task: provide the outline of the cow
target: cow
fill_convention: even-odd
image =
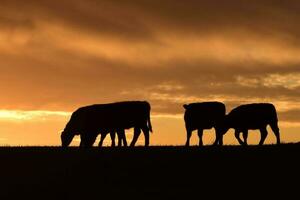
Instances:
[[[274,105],[270,103],[254,103],[252,104],[247,104],[241,105],[235,108],[225,116],[224,121],[222,126],[223,126],[222,134],[224,134],[232,127],[235,131],[235,136],[238,141],[240,145],[247,145],[248,130],[256,130],[256,129],[260,130],[261,136],[259,143],[259,145],[263,145],[268,133],[267,131],[267,127],[269,124],[276,137],[277,144],[280,144],[280,134],[278,125],[278,121],[276,109]],[[241,140],[240,135],[241,131],[243,136],[244,141]]]
[[[80,147],[88,147],[92,146],[95,140],[99,133],[107,134],[109,132],[117,132],[122,133],[125,129],[134,128],[134,134],[133,139],[130,146],[134,146],[142,130],[144,134],[145,140],[145,146],[149,146],[149,131],[152,132],[152,127],[150,119],[150,112],[151,108],[149,103],[146,101],[124,101],[112,103],[91,105],[79,108],[73,112],[69,121],[61,134],[61,138],[62,146],[66,147],[70,144],[72,140],[75,135],[80,135],[81,140]]]
[[[226,109],[224,104],[220,102],[200,102],[198,103],[184,104],[183,106],[185,109],[184,118],[187,135],[186,146],[189,146],[190,142],[190,138],[192,134],[192,131],[197,130],[198,130],[199,144],[199,146],[203,146],[203,142],[202,138],[204,129],[208,129],[215,128],[216,138],[214,145],[218,145],[216,144],[222,145],[223,143],[222,136],[220,131],[219,124],[223,119],[226,113]]]

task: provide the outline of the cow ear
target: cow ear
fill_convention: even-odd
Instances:
[[[186,109],[189,107],[187,106],[189,105],[185,104],[182,106]]]

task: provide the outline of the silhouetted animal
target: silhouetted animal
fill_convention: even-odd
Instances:
[[[184,116],[185,123],[187,134],[186,146],[189,146],[190,142],[190,138],[193,130],[198,130],[199,142],[199,146],[203,146],[202,134],[203,136],[203,131],[204,129],[208,129],[215,128],[216,135],[216,139],[214,143],[215,145],[218,144],[222,145],[223,141],[222,140],[222,135],[220,131],[219,124],[224,117],[226,113],[225,105],[223,103],[219,102],[203,102],[199,103],[192,103],[187,105],[183,105],[183,106],[186,110]]]
[[[130,128],[134,128],[134,134],[133,139],[130,146],[134,146],[142,130],[144,134],[145,138],[145,146],[149,146],[149,131],[153,132],[150,119],[150,110],[151,108],[149,103],[145,101],[123,101],[125,102],[120,102],[105,104],[99,104],[82,107],[76,110],[72,115],[70,120],[67,124],[61,135],[62,146],[66,147],[70,144],[72,140],[75,135],[80,135],[81,139],[81,147],[88,147],[92,146],[95,140],[99,133],[105,133],[115,131],[120,132]]]
[[[257,103],[253,104],[247,104],[239,106],[233,109],[229,114],[225,116],[224,121],[223,128],[224,126],[223,135],[227,132],[229,128],[235,128],[235,136],[240,144],[247,145],[248,130],[252,130],[259,129],[261,133],[261,138],[259,144],[261,146],[264,142],[268,133],[267,131],[267,127],[269,124],[271,128],[276,136],[277,144],[280,144],[280,134],[278,126],[278,120],[276,110],[273,104],[267,103]],[[240,132],[244,133],[243,134],[244,142],[240,138]]]

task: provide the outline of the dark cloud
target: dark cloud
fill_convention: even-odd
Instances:
[[[73,27],[80,31],[90,31],[99,34],[110,34],[117,37],[134,39],[141,38],[155,37],[156,29],[161,29],[189,34],[200,35],[204,33],[235,32],[241,31],[250,34],[262,34],[262,37],[275,37],[279,36],[293,41],[298,40],[299,30],[298,26],[300,3],[295,0],[284,1],[276,0],[264,1],[232,0],[228,1],[208,0],[199,1],[197,0],[191,0],[187,2],[182,1],[166,0],[162,1],[156,0],[126,0],[122,1],[118,0],[109,1],[97,0],[75,0],[71,1],[67,0],[58,1],[44,0],[40,1],[36,0],[31,0],[22,2],[15,0],[2,1],[0,8],[9,20],[5,23],[13,23],[15,19],[19,25],[22,21],[12,18],[25,18],[24,25],[30,21],[54,21],[59,22],[64,25]]]
[[[182,103],[200,99],[222,100],[228,104],[229,109],[246,101],[262,100],[296,102],[300,100],[299,87],[286,87],[285,81],[278,85],[269,85],[263,80],[273,74],[286,75],[300,73],[299,48],[299,37],[300,3],[296,1],[258,1],[237,0],[225,1],[209,0],[201,1],[195,0],[185,1],[163,0],[118,0],[110,1],[84,0],[63,1],[37,0],[20,1],[14,0],[3,0],[0,6],[0,34],[5,34],[13,39],[0,43],[0,81],[0,90],[4,91],[0,101],[1,108],[11,109],[28,109],[71,110],[83,104],[134,99],[145,99],[151,101],[154,113],[175,114],[182,114]],[[174,43],[191,38],[201,39],[213,36],[225,41],[225,45],[232,45],[231,41],[235,41],[233,51],[236,45],[245,52],[246,56],[239,57],[240,51],[234,52],[234,59],[229,59],[228,50],[220,50],[217,57],[212,49],[210,56],[198,56],[189,46],[192,42],[183,47],[174,45],[177,49],[162,39],[162,35],[171,39],[178,39]],[[267,44],[275,49],[265,60],[252,57],[256,49],[262,49],[262,54],[268,53],[259,43]],[[105,42],[109,44],[111,38],[118,43],[113,49],[102,54],[98,48]],[[91,40],[91,53],[85,51],[84,46],[73,46],[82,38]],[[292,121],[297,120],[298,112],[281,113],[283,120]],[[166,50],[174,51],[170,58],[164,60]],[[121,56],[109,57],[106,53],[113,54],[121,50]],[[47,30],[48,25],[60,27],[59,31],[52,29]],[[67,31],[75,32],[76,36],[68,37]],[[245,39],[252,40],[251,45],[243,44]],[[201,50],[205,53],[207,47],[200,44]],[[136,54],[128,56],[133,48]],[[213,44],[206,44],[213,49]],[[138,45],[145,45],[140,50]],[[297,56],[292,57],[290,51]],[[283,57],[279,62],[275,59]],[[176,53],[185,55],[180,57]],[[227,37],[233,40],[226,41]],[[286,51],[286,55],[280,55]],[[197,56],[189,55],[193,53]],[[278,48],[281,52],[277,53]]]
[[[0,28],[5,29],[17,29],[15,28],[22,29],[26,29],[30,30],[35,28],[34,22],[29,19],[19,18],[15,18],[11,16],[1,16],[0,14]]]
[[[107,36],[116,36],[122,38],[133,39],[137,39],[141,37],[144,39],[151,36],[151,30],[144,24],[142,15],[141,17],[136,15],[137,13],[128,6],[123,7],[118,5],[117,2],[103,1],[91,1],[93,0],[85,1],[78,0],[70,1],[66,0],[58,1],[37,1],[33,0],[24,2],[14,1],[5,1],[0,8],[0,11],[6,11],[0,15],[0,19],[7,19],[1,22],[11,25],[15,24],[20,25],[40,23],[54,23],[71,28],[77,31],[82,31],[99,34],[103,34]],[[25,20],[20,20],[20,18],[27,19]]]
[[[285,69],[269,66],[266,72],[259,69],[255,70],[255,63],[244,68],[237,66],[228,66],[221,63],[215,63],[209,64],[208,62],[189,65],[185,64],[178,64],[178,67],[152,68],[138,68],[127,65],[121,62],[112,62],[104,58],[90,59],[78,58],[74,55],[60,52],[57,56],[53,55],[47,59],[41,59],[37,58],[33,59],[28,56],[22,57],[18,56],[18,62],[8,56],[2,56],[3,67],[0,77],[2,81],[9,84],[2,84],[0,87],[2,91],[6,91],[7,96],[1,99],[2,106],[6,105],[12,108],[18,105],[22,108],[44,108],[52,104],[60,107],[72,109],[76,106],[85,103],[121,100],[124,99],[148,99],[157,104],[156,112],[169,113],[177,113],[181,112],[176,105],[180,105],[181,102],[176,102],[176,98],[181,97],[187,101],[190,97],[208,99],[217,96],[224,97],[224,101],[231,97],[233,102],[240,98],[248,99],[268,99],[292,101],[300,100],[299,88],[288,89],[282,86],[270,87],[262,85],[259,81],[264,78],[264,75],[281,72],[281,74],[290,73],[289,66]],[[248,78],[258,80],[257,85],[242,85],[236,78],[241,75]],[[298,72],[299,68],[295,68],[291,66],[290,71]],[[156,99],[152,99],[151,94],[156,94]],[[51,62],[54,56],[57,61]],[[210,66],[208,67],[196,67],[198,66]]]

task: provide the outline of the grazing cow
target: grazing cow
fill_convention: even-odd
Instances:
[[[187,134],[187,137],[186,146],[189,146],[190,142],[190,138],[193,130],[198,130],[199,142],[199,146],[203,146],[202,134],[203,136],[203,130],[205,129],[209,129],[214,128],[216,133],[216,139],[214,143],[214,145],[218,145],[217,144],[221,145],[223,144],[221,131],[219,127],[219,124],[223,119],[226,113],[225,105],[223,103],[219,102],[203,102],[199,103],[192,103],[187,105],[183,105],[183,106],[186,110],[185,111],[184,117]]]
[[[150,104],[145,101],[123,101],[125,102],[120,102],[105,104],[99,104],[82,107],[76,110],[72,115],[70,120],[67,124],[61,135],[62,146],[66,147],[70,144],[72,140],[75,135],[80,135],[81,139],[81,147],[88,147],[92,146],[95,140],[99,133],[107,134],[109,132],[116,132],[120,133],[120,137],[123,134],[125,129],[134,128],[134,134],[133,139],[130,146],[134,146],[142,130],[144,134],[145,138],[145,146],[149,146],[149,131],[153,132],[150,119]],[[105,139],[103,137],[102,141]]]
[[[229,114],[225,116],[224,121],[222,133],[224,134],[231,128],[235,129],[235,136],[238,141],[241,145],[247,145],[248,130],[252,130],[259,129],[261,134],[261,138],[259,144],[259,145],[263,145],[268,133],[267,131],[267,127],[269,124],[271,128],[276,136],[277,144],[280,144],[280,134],[278,126],[278,120],[276,110],[273,104],[267,103],[255,103],[253,104],[247,104],[239,106],[233,109]],[[244,141],[241,140],[240,135],[241,131],[243,133],[243,137]]]

